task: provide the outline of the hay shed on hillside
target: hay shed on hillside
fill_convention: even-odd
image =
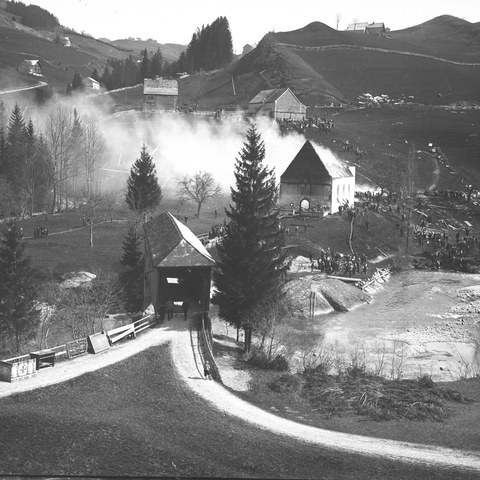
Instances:
[[[343,165],[339,160],[334,164],[325,164],[311,142],[307,140],[280,178],[280,189],[279,202],[280,206],[290,207],[292,204],[302,212],[315,211],[327,213],[337,213],[341,205],[354,205],[355,183],[355,167]]]
[[[161,77],[155,77],[154,79],[144,78],[143,97],[143,109],[153,111],[157,110],[174,112],[177,106],[178,92],[178,81],[175,79],[165,79]]]
[[[177,220],[170,212],[164,212],[144,224],[145,238],[145,253],[144,296],[146,305],[153,304],[156,313],[163,315],[167,302],[171,301],[180,306],[184,300],[188,300],[192,311],[208,312],[210,303],[211,273],[215,262],[201,242],[190,229]]]
[[[43,76],[42,67],[39,60],[37,59],[29,60],[31,59],[26,59],[22,61],[18,67],[18,71],[30,75],[39,76]]]
[[[306,115],[306,106],[302,104],[289,88],[276,88],[278,89],[264,90],[260,91],[249,103],[248,108],[248,113],[252,116],[261,115],[265,115],[275,120],[287,120],[300,121],[305,119]]]

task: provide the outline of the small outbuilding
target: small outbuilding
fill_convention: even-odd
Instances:
[[[30,60],[28,59],[24,59],[18,67],[18,70],[23,73],[30,75],[39,76],[43,76],[42,68],[39,60],[37,59]]]
[[[83,79],[83,81],[84,85],[87,90],[99,91],[100,89],[100,83],[96,80],[90,77],[87,77]]]
[[[305,119],[306,115],[306,106],[302,104],[289,88],[276,88],[278,89],[264,90],[260,91],[249,103],[248,108],[248,112],[250,116],[265,115],[275,120],[284,120],[301,121]]]
[[[215,262],[201,242],[190,229],[180,222],[169,212],[164,212],[144,224],[145,238],[145,253],[144,296],[146,305],[153,304],[156,313],[163,317],[168,302],[172,302],[179,307],[186,300],[190,306],[190,310],[204,313],[209,311],[211,282],[211,273]]]
[[[362,22],[352,23],[347,25],[347,31],[369,34],[375,34],[380,35],[386,33],[387,30],[384,23],[380,23],[372,22],[374,23]]]
[[[144,110],[153,110],[170,111],[174,112],[176,110],[178,97],[178,80],[174,79],[165,79],[161,77],[157,77],[153,79],[144,78],[143,97],[143,104]]]
[[[279,202],[280,206],[289,207],[293,205],[301,211],[315,211],[327,213],[335,213],[339,211],[339,207],[346,205],[353,206],[355,190],[355,167],[344,165],[338,158],[335,163],[329,164],[324,163],[314,146],[307,140],[280,178],[280,189]]]

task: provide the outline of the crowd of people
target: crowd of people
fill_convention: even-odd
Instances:
[[[358,255],[356,254],[344,254],[336,251],[332,252],[329,246],[326,250],[322,249],[320,251],[320,256],[315,260],[312,253],[309,258],[311,263],[311,272],[318,270],[329,275],[336,274],[351,277],[358,273],[368,274],[368,263],[365,254]]]
[[[46,237],[48,236],[48,227],[47,227],[43,225],[36,225],[33,231],[33,237],[34,239]]]
[[[423,266],[437,270],[443,268],[464,269],[466,265],[465,261],[465,257],[476,254],[478,250],[478,239],[471,231],[469,227],[465,227],[464,234],[459,228],[453,236],[445,231],[441,232],[421,226],[414,226],[414,237],[417,242],[425,251],[430,250],[429,257],[429,261]],[[418,262],[415,266],[419,268]]]

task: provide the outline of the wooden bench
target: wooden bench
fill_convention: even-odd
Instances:
[[[35,359],[36,361],[36,370],[46,367],[53,367],[55,363],[55,351],[51,349],[46,350],[42,350],[30,353],[30,358]]]

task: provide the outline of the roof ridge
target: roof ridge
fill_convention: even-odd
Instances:
[[[207,252],[207,256],[206,254],[200,250],[187,239],[183,234],[179,227],[179,224],[184,226],[184,227],[188,229],[189,228],[185,225],[181,224],[174,216],[171,212],[167,210],[166,213],[170,216],[181,239],[185,240],[192,248],[208,260],[210,261],[214,261],[210,254],[205,250]],[[199,238],[189,229],[189,230],[195,237],[199,242],[201,242]],[[177,244],[174,248],[176,248]]]

